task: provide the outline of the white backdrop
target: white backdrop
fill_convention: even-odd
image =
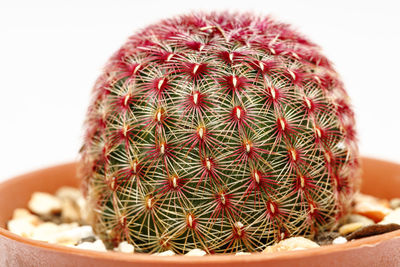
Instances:
[[[207,10],[253,11],[259,14],[270,14],[282,21],[294,24],[296,28],[323,47],[324,52],[335,64],[344,81],[349,94],[352,98],[357,117],[361,154],[400,162],[400,82],[400,28],[399,7],[395,1],[316,1],[282,0],[268,1],[264,0],[220,1],[213,0],[187,1],[166,0],[162,1],[88,1],[80,0],[58,1],[53,0],[17,1],[0,0],[0,180],[34,169],[67,161],[76,160],[82,137],[82,126],[91,88],[103,65],[111,54],[136,30],[160,19],[189,11]]]

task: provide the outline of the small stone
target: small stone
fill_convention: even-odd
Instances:
[[[87,236],[89,237],[82,238],[82,239],[78,241],[78,244],[85,242],[94,242],[100,238],[96,238],[95,236]]]
[[[252,254],[248,252],[238,252],[234,255],[237,256],[250,255]]]
[[[19,218],[20,219],[16,219],[8,221],[7,225],[7,229],[11,232],[20,236],[30,238],[32,235],[34,231],[35,227],[36,226],[32,224],[29,219]]]
[[[27,209],[19,208],[18,208],[14,210],[13,213],[12,219],[17,219],[25,217],[32,215]]]
[[[200,249],[196,248],[197,249],[193,249],[189,251],[189,252],[184,255],[186,256],[203,256],[207,254],[206,252]]]
[[[355,201],[354,212],[361,215],[365,216],[371,219],[375,222],[378,222],[382,220],[386,215],[390,213],[391,209],[389,208],[390,206],[388,201],[383,199],[379,199],[372,196],[361,194],[357,194]]]
[[[400,208],[400,198],[393,198],[395,199],[391,199],[390,202],[390,206],[393,210],[394,209]]]
[[[73,223],[64,223],[58,224],[59,230],[60,232],[67,231],[72,229],[80,227],[78,226],[80,225],[76,222],[71,222]]]
[[[14,210],[12,219],[15,220],[20,219],[28,221],[33,225],[36,226],[42,222],[39,217],[31,213],[26,209],[23,209],[22,208]]]
[[[301,247],[298,247],[291,249],[292,251],[305,250],[306,248]]]
[[[61,201],[57,198],[50,194],[41,192],[34,192],[28,204],[28,208],[34,213],[40,215],[47,215],[56,214],[61,212]]]
[[[390,223],[399,224],[400,226],[400,208],[397,208],[389,213],[389,214],[385,216],[381,222],[378,223],[380,224],[392,224]]]
[[[344,225],[339,228],[339,234],[343,235],[343,236],[353,232],[365,226],[364,224],[359,222],[354,222],[356,223],[352,223],[346,224]]]
[[[349,241],[353,239],[357,239],[365,237],[372,236],[389,232],[394,231],[400,229],[400,225],[396,224],[376,224],[372,225],[366,226],[346,236],[346,239]]]
[[[77,202],[75,202],[80,212],[80,218],[82,222],[87,222],[88,220],[87,216],[88,216],[89,213],[87,212],[88,206],[87,208],[87,203],[84,197],[82,196],[75,201]]]
[[[62,199],[62,206],[61,217],[64,222],[77,222],[81,220],[81,217],[79,208],[72,200],[68,199],[64,199],[63,201]]]
[[[318,247],[320,246],[316,243],[306,238],[302,237],[293,237],[282,240],[278,243],[268,247],[264,249],[263,253],[269,253],[281,251],[286,251],[299,250]]]
[[[346,219],[346,224],[351,223],[356,223],[354,222],[362,223],[366,226],[369,225],[374,224],[374,221],[370,219],[367,217],[357,214],[350,214]]]
[[[76,188],[72,187],[65,186],[60,188],[59,188],[56,193],[55,196],[61,200],[69,199],[70,200],[74,201],[83,196],[80,190]]]
[[[117,248],[114,248],[114,251],[125,253],[134,253],[134,246],[125,241],[124,241],[120,243],[119,244]]]
[[[332,244],[342,244],[347,243],[347,239],[344,237],[340,236],[336,238],[332,241]]]
[[[54,223],[50,222],[46,222],[39,225],[35,228],[31,237],[33,239],[48,242],[54,243],[56,242],[51,242],[56,234],[59,233],[60,230],[58,225]]]
[[[162,252],[158,253],[154,253],[153,255],[158,256],[172,256],[176,254],[171,250],[169,250]]]
[[[73,222],[71,221],[83,222],[82,218],[82,214],[86,213],[85,201],[82,194],[79,189],[72,187],[66,187],[59,188],[56,193],[56,197],[60,200],[62,204],[62,208],[61,217],[64,222]]]
[[[19,208],[14,210],[12,220],[9,221],[7,225],[8,230],[15,234],[25,237],[26,237],[30,238],[33,234],[35,227],[42,223],[42,222],[38,216],[34,215],[31,213],[26,209]]]
[[[361,194],[363,193],[358,193],[357,195],[356,193],[355,200],[356,204],[366,202],[373,204],[378,204],[384,207],[389,208],[390,206],[389,201],[386,199],[378,198],[371,195]]]
[[[77,248],[90,250],[101,251],[107,251],[107,250],[104,244],[101,240],[97,240],[94,242],[84,242],[74,247],[76,247]]]
[[[323,245],[327,245],[332,244],[332,241],[339,236],[339,233],[334,231],[320,231],[314,236],[313,241],[315,242],[321,246]]]
[[[79,228],[77,223],[63,224],[58,225],[52,222],[46,222],[37,226],[34,230],[31,238],[37,240],[43,241],[51,243],[64,244],[73,244],[77,243],[77,240],[71,238],[71,236],[67,236],[64,234],[75,228]]]
[[[75,227],[69,229],[63,230],[60,226],[60,231],[56,234],[54,236],[52,241],[59,244],[77,244],[81,239],[92,237],[94,234],[91,226],[85,225],[87,226],[80,226],[76,225]]]

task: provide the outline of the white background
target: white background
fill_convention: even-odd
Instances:
[[[294,24],[296,28],[323,47],[324,52],[335,64],[344,81],[349,94],[352,98],[357,117],[361,154],[400,162],[400,14],[400,8],[395,1],[299,1],[277,0],[273,1],[259,0],[223,1],[211,0],[189,1],[99,1],[70,0],[66,1],[24,1],[0,0],[0,180],[38,168],[68,161],[76,160],[82,137],[82,126],[91,88],[102,67],[110,55],[136,30],[160,19],[190,11],[213,10],[253,11],[259,14],[270,14],[282,21]]]

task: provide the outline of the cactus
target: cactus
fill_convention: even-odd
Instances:
[[[86,131],[81,152],[80,172],[83,180],[82,185],[90,206],[90,220],[97,234],[110,246],[125,240],[134,245],[137,251],[153,253],[168,250],[183,253],[195,248],[203,249],[208,253],[228,253],[240,251],[260,251],[269,244],[291,236],[314,237],[318,232],[333,230],[339,218],[348,212],[352,198],[358,187],[359,175],[358,153],[354,127],[354,116],[343,85],[329,60],[320,53],[320,48],[287,26],[268,17],[258,17],[251,14],[223,13],[196,13],[165,20],[144,29],[131,37],[111,58],[96,82],[85,125]]]

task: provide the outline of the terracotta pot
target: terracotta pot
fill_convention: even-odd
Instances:
[[[31,240],[16,235],[4,229],[15,208],[25,207],[32,193],[36,191],[43,191],[53,193],[61,186],[77,186],[79,182],[76,177],[76,163],[71,163],[26,174],[0,184],[0,266],[94,266],[98,267],[105,266],[223,266],[233,267],[238,266],[328,266],[400,266],[400,230],[339,245],[332,245],[300,251],[282,252],[271,254],[256,254],[249,256],[217,255],[198,257],[179,256],[163,257],[141,254],[130,255],[119,253],[88,251]],[[400,164],[391,163],[374,159],[363,158],[363,180],[362,192],[384,198],[400,197]]]

